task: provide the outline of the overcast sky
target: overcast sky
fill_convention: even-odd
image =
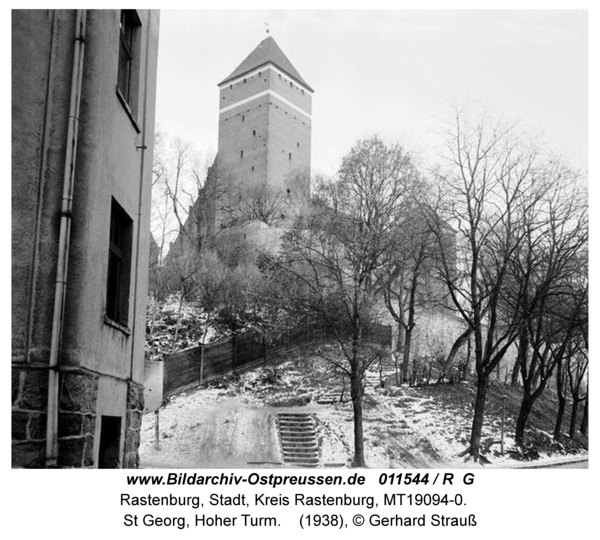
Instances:
[[[543,133],[551,149],[563,154],[573,166],[587,170],[588,88],[587,61],[588,17],[585,11],[547,10],[519,11],[401,10],[391,11],[237,10],[161,10],[157,120],[161,130],[188,140],[200,151],[210,156],[216,154],[218,121],[218,84],[265,38],[267,21],[273,37],[306,81],[314,88],[312,125],[312,173],[335,171],[342,157],[357,139],[377,134],[389,142],[399,142],[422,157],[434,154],[442,124],[451,115],[453,104],[476,103],[523,124],[525,128]]]

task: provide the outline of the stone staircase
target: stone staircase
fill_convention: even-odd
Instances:
[[[317,398],[317,403],[322,404],[329,405],[337,403],[341,400],[342,392],[342,388],[335,388],[329,390]]]
[[[316,426],[314,417],[310,414],[304,413],[279,413],[277,416],[277,421],[281,445],[284,461],[287,465],[298,467],[317,467],[320,461],[319,454],[319,450],[316,433]]]

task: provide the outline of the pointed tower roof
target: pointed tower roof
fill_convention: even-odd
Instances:
[[[286,74],[312,92],[314,91],[301,76],[271,36],[269,36],[262,41],[242,62],[235,70],[217,86],[220,86],[253,70],[269,63],[273,64]]]

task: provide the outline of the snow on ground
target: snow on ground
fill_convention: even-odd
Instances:
[[[350,466],[354,450],[353,413],[346,391],[342,402],[331,405],[319,405],[316,401],[319,396],[334,389],[342,395],[343,385],[340,378],[322,361],[304,357],[301,362],[293,361],[262,368],[175,396],[160,411],[160,449],[155,449],[155,414],[149,413],[142,421],[141,467],[180,468],[203,468],[280,467],[285,465],[280,452],[275,419],[277,412],[297,410],[315,415],[323,467]],[[458,384],[413,387],[399,386],[384,389],[367,386],[364,402],[363,421],[366,460],[369,468],[445,468],[474,467],[473,462],[467,462],[458,455],[468,446],[475,390],[471,385]],[[491,402],[486,420],[482,445],[492,466],[509,466],[516,463],[508,451],[514,447],[514,422],[507,418],[504,441],[505,455],[500,455],[501,422],[497,407]]]

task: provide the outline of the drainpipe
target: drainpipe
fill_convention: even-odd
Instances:
[[[150,38],[152,26],[152,10],[148,10],[147,28],[146,35],[143,84],[144,84],[142,109],[141,136],[140,145],[136,146],[140,153],[140,171],[138,193],[137,226],[133,289],[133,312],[131,330],[131,354],[129,366],[129,377],[128,384],[132,386],[133,380],[133,372],[137,350],[136,339],[138,338],[137,333],[138,287],[140,268],[140,245],[143,209],[144,182],[145,180],[145,165],[148,134],[146,130],[147,125],[147,109],[149,68],[150,44]],[[125,453],[123,450],[123,458],[120,460],[122,465],[129,466],[125,461]],[[156,423],[156,429],[158,429],[158,412],[157,410]],[[147,271],[148,264],[146,259],[145,264],[145,270]],[[126,431],[128,427],[126,424],[123,428]]]
[[[58,451],[58,414],[59,392],[59,368],[65,304],[72,214],[75,165],[77,150],[79,113],[80,107],[85,40],[86,10],[77,10],[75,30],[72,73],[66,150],[64,167],[63,190],[60,224],[56,281],[49,366],[48,403],[46,439],[46,467],[52,468],[57,466]]]
[[[144,83],[142,112],[141,133],[141,142],[136,148],[141,151],[140,160],[140,172],[138,192],[137,227],[136,241],[135,264],[134,266],[135,276],[133,287],[133,314],[131,332],[131,340],[132,344],[129,371],[129,380],[133,382],[133,368],[135,361],[136,350],[135,341],[136,337],[138,286],[139,262],[139,258],[143,205],[144,184],[145,176],[145,166],[147,143],[146,122],[147,124],[147,111],[149,64],[150,37],[152,25],[152,10],[148,10],[147,28],[146,37],[144,67]]]

